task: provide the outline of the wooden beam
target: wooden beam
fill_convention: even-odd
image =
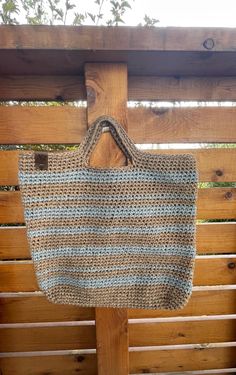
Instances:
[[[0,43],[0,49],[4,50],[8,49],[12,50],[47,50],[60,49],[68,51],[71,50],[101,50],[105,51],[109,50],[126,51],[130,50],[143,51],[200,51],[223,51],[234,52],[236,47],[236,31],[234,28],[220,27],[164,27],[147,28],[126,26],[121,28],[101,26],[96,27],[92,26],[56,26],[52,27],[47,25],[41,26],[22,25],[18,26],[0,25],[1,38]],[[203,42],[209,37],[216,43],[212,45]]]
[[[124,64],[86,64],[85,69],[85,79],[88,104],[87,108],[88,120],[89,125],[98,117],[105,114],[112,116],[127,129],[127,111],[126,107],[127,99],[127,66]],[[96,324],[96,328],[98,375],[128,375],[129,371],[128,338],[128,313],[126,309],[103,308],[95,308]],[[117,166],[124,165],[126,159],[124,155],[116,144],[110,133],[103,133],[100,138],[98,143],[90,156],[90,164],[94,167]]]
[[[136,75],[156,75],[177,76],[182,75],[197,76],[213,76],[218,75],[231,76],[236,74],[235,60],[236,38],[236,32],[234,28],[193,27],[151,27],[147,28],[137,27],[125,27],[119,28],[115,27],[75,26],[46,26],[38,25],[34,26],[28,25],[0,25],[0,32],[1,37],[0,44],[1,57],[0,64],[0,74],[53,74],[72,75],[83,74],[84,62],[125,62],[128,66],[129,74]]]

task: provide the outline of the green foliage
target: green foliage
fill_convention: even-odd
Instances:
[[[93,11],[81,11],[81,2],[74,0],[0,0],[0,23],[5,24],[19,24],[26,23],[32,25],[80,25],[88,23],[95,25],[100,25],[117,26],[125,23],[124,16],[129,9],[130,11],[135,0],[94,0]],[[144,18],[144,26],[155,26],[158,20],[145,15]],[[104,8],[106,8],[107,18],[104,15]]]
[[[157,23],[160,22],[158,19],[149,17],[149,16],[145,14],[144,18],[144,22],[145,26],[156,26]]]
[[[17,24],[19,23],[15,17],[18,15],[19,15],[19,7],[17,1],[13,0],[7,0],[2,3],[2,1],[0,2],[1,6],[0,16],[3,24],[9,24],[14,23],[12,24]]]
[[[118,26],[120,22],[121,23],[125,23],[122,17],[124,17],[123,16],[127,10],[127,9],[131,9],[131,6],[128,1],[120,0],[118,1],[110,0],[111,8],[111,12],[112,18],[107,21],[107,25],[113,25]]]

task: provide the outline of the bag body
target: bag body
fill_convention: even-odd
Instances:
[[[102,116],[90,126],[78,150],[68,151],[46,152],[47,168],[36,168],[36,151],[22,151],[19,155],[19,182],[24,210],[27,236],[36,275],[39,287],[51,302],[83,306],[154,309],[176,309],[184,307],[191,294],[196,251],[196,205],[198,176],[195,157],[191,154],[153,154],[138,150],[121,125],[109,116]],[[89,166],[89,157],[101,134],[104,125],[108,126],[113,137],[132,164],[124,166],[108,168],[96,168]]]

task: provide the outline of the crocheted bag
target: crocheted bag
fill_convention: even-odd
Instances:
[[[101,116],[90,127],[78,150],[74,151],[40,152],[22,151],[19,157],[19,178],[28,240],[39,287],[51,302],[85,306],[154,309],[178,309],[186,304],[192,292],[192,282],[195,259],[196,205],[198,176],[195,157],[191,154],[151,154],[137,149],[121,125],[109,116]],[[89,166],[89,157],[100,136],[104,125],[108,127],[114,139],[130,161],[130,165],[108,168],[97,168]]]

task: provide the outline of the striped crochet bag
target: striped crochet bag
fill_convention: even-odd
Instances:
[[[100,116],[90,127],[78,150],[49,152],[21,151],[19,157],[19,184],[22,195],[27,235],[35,271],[39,287],[51,302],[83,306],[154,309],[176,309],[184,307],[192,292],[192,283],[195,260],[196,210],[197,188],[198,176],[195,157],[191,154],[152,154],[139,150],[128,136],[123,127],[112,118],[107,116]],[[108,128],[115,140],[131,163],[125,166],[109,168],[97,168],[89,166],[89,157],[100,136],[104,126]]]

